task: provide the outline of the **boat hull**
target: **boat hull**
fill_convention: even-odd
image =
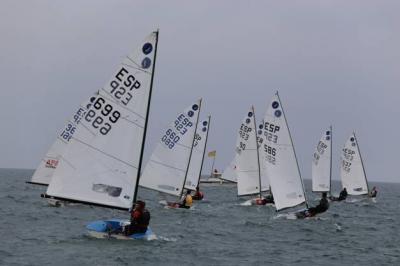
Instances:
[[[156,238],[155,234],[154,234],[149,226],[145,233],[138,233],[127,236],[120,233],[112,233],[117,231],[121,232],[122,227],[130,223],[128,220],[112,219],[110,220],[103,220],[95,221],[90,223],[86,226],[89,235],[96,238],[107,239],[111,238],[123,240],[142,239],[147,240],[151,240]]]

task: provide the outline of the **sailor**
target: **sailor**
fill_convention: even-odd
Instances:
[[[199,190],[199,186],[197,186],[196,189],[196,191],[192,198],[194,200],[202,200],[204,196],[202,192]]]
[[[327,199],[327,194],[328,193],[324,192],[322,193],[322,197],[318,205],[314,207],[309,208],[306,212],[306,216],[311,217],[309,216],[314,216],[319,213],[321,213],[327,211],[329,207],[329,203]]]
[[[135,205],[134,209],[132,209],[131,213],[130,224],[126,226],[125,225],[124,232],[126,236],[131,235],[137,233],[145,233],[149,224],[150,220],[150,213],[145,207],[145,202],[140,200],[138,200]]]
[[[187,190],[185,195],[183,197],[181,203],[179,203],[179,208],[184,208],[189,209],[192,205],[192,201],[193,201],[192,197],[190,193],[191,193],[191,190]]]
[[[378,192],[377,191],[376,187],[374,186],[372,190],[370,191],[369,195],[371,198],[375,198],[376,197]]]
[[[273,204],[274,202],[274,200],[272,194],[268,195],[264,198],[260,197],[262,198],[257,198],[255,199],[255,203],[256,205],[260,205]]]
[[[340,201],[344,200],[346,199],[348,194],[346,188],[342,188],[344,189],[341,191],[337,200]]]
[[[272,203],[273,205],[274,201],[274,198],[272,194],[273,193],[270,194],[265,197],[266,203]]]

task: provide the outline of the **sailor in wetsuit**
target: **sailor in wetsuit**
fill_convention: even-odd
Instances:
[[[197,186],[196,189],[196,191],[192,198],[194,200],[202,200],[204,196],[202,192],[199,190],[199,186]]]
[[[378,192],[377,191],[376,187],[374,186],[370,193],[369,194],[369,195],[371,198],[375,198],[376,197]]]
[[[150,219],[150,215],[149,211],[145,208],[145,202],[140,200],[138,200],[135,205],[135,207],[131,212],[131,220],[130,218],[131,223],[128,225],[124,227],[124,233],[126,236],[131,235],[137,233],[145,233],[149,224]]]
[[[314,207],[312,207],[304,211],[302,211],[298,213],[296,213],[296,216],[299,218],[312,217],[320,213],[327,211],[329,207],[329,203],[327,199],[327,194],[328,193],[324,192],[322,193],[322,197],[318,205]]]
[[[339,197],[333,197],[333,196],[329,198],[333,201],[342,201],[346,199],[348,194],[346,188],[342,188],[344,189],[340,192]]]
[[[338,196],[338,201],[341,201],[346,199],[348,194],[346,188],[342,188],[344,189],[340,192],[339,198]]]
[[[181,204],[180,202],[178,208],[184,208],[188,209],[192,206],[192,202],[193,200],[191,194],[191,190],[187,190],[186,193],[182,199]]]
[[[321,213],[327,211],[329,207],[329,203],[327,199],[327,194],[328,193],[324,192],[322,193],[322,197],[318,205],[314,207],[309,208],[308,211],[310,214],[310,216],[313,216],[319,213]]]

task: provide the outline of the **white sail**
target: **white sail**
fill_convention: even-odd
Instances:
[[[192,145],[193,146],[197,120],[200,111],[201,99],[180,113],[179,113],[169,127],[165,130],[149,160],[140,179],[140,186],[177,196],[180,196],[183,189],[186,176],[191,155]]]
[[[195,139],[193,146],[192,156],[190,161],[189,168],[185,184],[185,189],[195,190],[199,182],[200,177],[203,164],[204,156],[206,148],[210,121],[210,119],[206,119],[208,120],[199,121],[196,134]]]
[[[278,93],[276,93],[268,107],[264,120],[264,134],[263,157],[267,165],[266,170],[271,186],[276,208],[278,210],[295,206],[305,202],[306,200],[302,182],[293,145],[282,105],[279,98]]]
[[[31,183],[35,184],[48,185],[50,182],[55,170],[59,163],[60,158],[65,151],[68,144],[72,138],[76,130],[77,126],[83,117],[86,112],[89,101],[87,101],[80,106],[71,118],[67,122],[67,123],[55,141],[52,145],[34,173],[31,179]]]
[[[236,172],[238,177],[237,182],[238,196],[249,195],[253,194],[260,193],[260,171],[259,167],[257,135],[256,130],[254,109],[251,109],[243,120],[238,132],[237,142],[236,143]]]
[[[124,59],[111,79],[99,92],[97,96],[92,97],[89,105],[80,122],[77,126],[76,130],[60,160],[47,190],[47,196],[124,209],[128,209],[131,207],[137,179],[149,102],[154,65],[158,32],[154,32],[147,37],[139,48]]]
[[[260,168],[261,178],[261,190],[262,192],[269,191],[270,189],[270,183],[267,175],[267,171],[266,169],[267,165],[263,159],[263,145],[264,141],[263,134],[263,123],[261,123],[257,131],[257,137],[259,153]]]
[[[326,130],[320,139],[313,155],[312,168],[312,190],[315,192],[330,192],[331,179],[332,147],[332,127]]]
[[[369,194],[368,185],[364,168],[357,140],[355,134],[353,133],[346,142],[341,155],[341,171],[342,187],[347,189],[348,194],[353,195],[360,195]]]
[[[222,174],[221,179],[226,180],[232,182],[237,182],[236,162],[236,155],[233,160],[231,162],[225,169]]]

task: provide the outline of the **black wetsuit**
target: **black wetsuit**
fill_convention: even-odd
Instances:
[[[147,209],[143,209],[145,210],[142,210],[140,216],[137,218],[131,218],[131,222],[130,225],[126,226],[125,231],[125,235],[131,235],[137,233],[145,233],[149,224],[150,218],[150,214],[148,210]]]
[[[304,216],[306,217],[310,217],[314,216],[319,213],[321,213],[327,211],[329,207],[329,203],[327,199],[326,198],[322,198],[317,206],[309,208],[309,209],[304,212]]]
[[[340,201],[345,200],[346,199],[348,194],[346,190],[342,190],[340,193],[340,194],[337,200]]]
[[[370,197],[373,198],[375,198],[377,195],[377,190],[372,190],[374,191],[371,191]]]
[[[274,199],[272,194],[270,195],[268,195],[265,197],[266,203],[274,203]]]

